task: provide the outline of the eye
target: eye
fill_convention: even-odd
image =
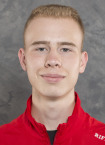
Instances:
[[[61,51],[66,52],[68,52],[72,50],[68,48],[67,48],[62,48]]]
[[[36,51],[47,51],[47,49],[42,47],[38,48],[37,47]]]

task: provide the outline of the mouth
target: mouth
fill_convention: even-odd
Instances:
[[[55,83],[59,82],[65,78],[65,76],[57,74],[45,74],[40,76],[42,77],[42,78],[49,83]]]

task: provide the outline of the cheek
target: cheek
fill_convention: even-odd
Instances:
[[[44,64],[44,60],[42,58],[36,57],[35,57],[31,55],[32,56],[26,57],[28,58],[26,62],[27,73],[30,84],[33,86],[36,84],[37,86],[38,75],[40,71],[40,69],[42,69]]]
[[[79,66],[80,60],[78,56],[79,55],[70,55],[72,56],[67,56],[62,58],[62,64],[64,68],[70,71],[73,71],[79,69]]]
[[[44,66],[44,57],[40,57],[35,55],[31,55],[26,58],[28,58],[26,62],[27,70],[28,71],[32,73],[32,72],[35,73],[41,68]]]

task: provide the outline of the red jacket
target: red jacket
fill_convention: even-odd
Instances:
[[[57,127],[57,132],[55,136],[54,143],[53,145],[105,145],[105,124],[100,122],[93,118],[82,110],[80,103],[80,100],[77,94],[75,94],[76,98],[76,104],[73,113],[71,114],[73,115],[68,117],[68,121],[67,123],[59,124],[58,129]],[[31,95],[27,102],[27,107],[25,112],[20,116],[19,117],[8,124],[2,125],[0,128],[0,145],[50,145],[50,140],[46,130],[45,126],[39,123],[38,123],[32,118],[31,113],[31,100],[32,102]]]

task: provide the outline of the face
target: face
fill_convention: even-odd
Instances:
[[[81,52],[81,47],[82,43],[83,35],[80,28],[76,22],[74,20],[66,18],[65,19],[61,18],[60,19],[48,18],[34,18],[36,19],[32,20],[27,28],[25,35],[25,50],[21,48],[18,54],[21,65],[23,69],[23,70],[27,71],[27,74],[30,82],[32,86],[32,92],[48,97],[61,97],[73,91],[77,81],[79,73],[83,73],[84,72],[87,61],[87,53],[85,52]]]

